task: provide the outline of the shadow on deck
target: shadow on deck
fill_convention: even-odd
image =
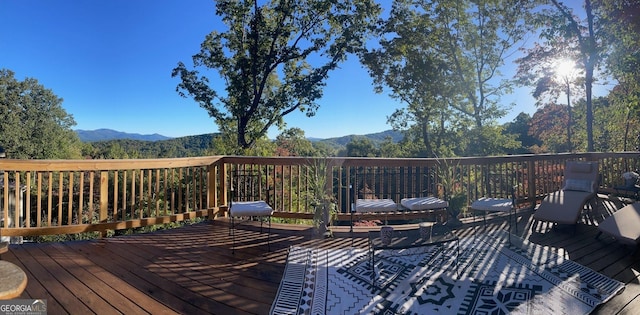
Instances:
[[[171,230],[90,241],[38,244],[11,245],[10,251],[2,256],[3,260],[11,261],[26,270],[29,281],[25,291],[20,298],[47,299],[49,314],[84,314],[95,313],[156,314],[160,313],[267,314],[277,291],[285,265],[288,248],[292,245],[331,247],[345,247],[352,246],[347,227],[337,227],[334,239],[312,239],[310,227],[272,224],[271,251],[267,251],[267,233],[259,233],[259,226],[244,225],[236,233],[236,252],[232,255],[227,221],[222,219]],[[518,211],[518,235],[535,243],[563,253],[572,260],[627,284],[623,292],[595,310],[597,314],[640,313],[640,255],[606,237],[595,239],[597,232],[595,225],[601,218],[602,212],[611,211],[609,205],[584,220],[577,228],[554,228],[542,222],[532,230],[531,210]],[[461,237],[472,236],[476,227],[483,228],[482,221],[475,223],[468,221],[455,232]],[[366,228],[356,228],[354,247],[367,247]],[[502,218],[488,218],[487,229],[506,228],[506,221]]]

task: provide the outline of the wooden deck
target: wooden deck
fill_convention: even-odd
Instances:
[[[29,283],[21,298],[47,299],[49,314],[117,314],[166,314],[173,313],[196,314],[267,314],[274,298],[284,269],[288,246],[298,244],[337,247],[351,246],[351,241],[344,228],[337,232],[335,238],[327,240],[312,239],[310,230],[306,227],[273,224],[271,250],[267,252],[266,233],[260,234],[258,227],[246,226],[237,231],[238,242],[234,255],[231,250],[231,238],[228,234],[228,225],[224,219],[176,229],[96,240],[59,243],[11,245],[9,252],[2,255],[2,259],[15,263],[26,271]],[[595,310],[596,314],[640,314],[640,253],[630,254],[630,250],[607,238],[595,239],[596,229],[592,223],[584,222],[578,226],[575,235],[572,228],[551,230],[546,224],[539,224],[536,230],[531,228],[531,210],[518,212],[518,234],[535,243],[566,252],[571,259],[627,284],[626,290]],[[502,218],[487,221],[490,229],[503,228],[506,223]],[[468,223],[456,232],[462,237],[471,235],[473,224]],[[367,246],[363,233],[356,233],[355,246]]]

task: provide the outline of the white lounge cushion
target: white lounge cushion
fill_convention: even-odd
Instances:
[[[512,200],[503,198],[494,198],[482,197],[471,204],[470,208],[474,210],[484,211],[501,212],[509,212],[512,207]]]
[[[430,196],[431,197],[423,197],[405,198],[401,200],[401,205],[406,208],[414,211],[425,210],[442,209],[448,207],[448,202],[438,198]]]
[[[243,201],[241,202],[232,202],[229,211],[231,216],[239,217],[240,216],[269,216],[273,214],[273,210],[266,202],[262,201]]]
[[[355,206],[355,212],[361,213],[380,212],[388,212],[397,211],[398,207],[396,203],[391,199],[357,199]]]

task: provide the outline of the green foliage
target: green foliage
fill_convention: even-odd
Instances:
[[[123,139],[86,143],[82,143],[82,156],[97,159],[159,158],[187,157],[194,156],[219,155],[281,156],[293,152],[298,156],[338,156],[341,149],[345,155],[346,145],[339,144],[345,139],[353,139],[366,138],[370,148],[371,156],[396,157],[406,156],[410,157],[412,153],[410,149],[411,143],[404,141],[400,144],[397,140],[397,134],[388,132],[363,136],[348,136],[339,138],[318,140],[313,142],[305,138],[302,130],[294,128],[288,133],[284,132],[273,141],[264,137],[257,141],[253,148],[245,150],[238,150],[234,134],[225,133],[196,135],[165,140],[150,141]],[[379,136],[383,134],[387,137],[379,141]],[[394,135],[393,139],[390,134]]]
[[[441,159],[437,159],[437,163],[436,174],[439,181],[439,198],[449,201],[449,205],[447,208],[448,213],[452,218],[456,218],[462,211],[465,204],[466,206],[466,197],[467,193],[465,189],[462,171],[459,165],[459,161],[454,163],[453,160]]]
[[[331,145],[330,143],[323,141],[315,141],[317,142],[312,142],[312,144],[314,151],[315,151],[317,156],[337,156],[338,152],[340,146],[335,145]]]
[[[258,139],[264,137],[271,126],[285,127],[284,116],[297,110],[313,116],[319,106],[316,102],[323,94],[322,89],[329,72],[346,59],[347,54],[357,51],[366,39],[369,27],[374,23],[380,11],[379,5],[370,0],[329,1],[325,0],[267,2],[261,5],[256,1],[216,1],[216,12],[229,29],[225,32],[215,31],[209,34],[201,45],[201,51],[193,56],[194,66],[217,70],[226,87],[224,93],[211,87],[209,79],[201,75],[198,70],[189,70],[181,61],[172,72],[172,77],[180,77],[181,82],[176,89],[181,96],[190,96],[213,117],[224,134],[226,128],[233,128],[239,148],[246,149],[252,147]]]
[[[633,115],[626,103],[610,102],[610,98],[600,97],[593,100],[594,130],[593,134],[594,140],[594,149],[599,152],[604,152],[634,151],[637,144],[634,140],[640,128],[640,118],[637,111]],[[575,146],[579,151],[583,151],[587,150],[587,145],[586,128],[584,123],[585,115],[585,102],[581,101],[576,104],[576,124],[574,130]],[[628,140],[630,131],[635,133],[631,141]]]
[[[388,120],[396,130],[406,130],[416,127],[412,134],[425,146],[421,151],[428,157],[442,155],[441,147],[445,149],[459,137],[464,140],[473,135],[474,146],[460,147],[453,150],[465,155],[475,155],[474,148],[488,146],[494,147],[498,143],[487,137],[495,135],[491,128],[487,130],[484,125],[494,124],[496,119],[504,116],[507,110],[499,105],[500,96],[511,91],[512,82],[500,76],[498,69],[502,66],[507,55],[529,30],[524,21],[529,3],[524,1],[456,1],[418,2],[406,0],[394,2],[389,18],[381,23],[377,30],[380,38],[379,46],[360,55],[374,80],[376,91],[381,92],[385,86],[391,90],[391,96],[407,104],[407,108],[397,110]],[[463,130],[472,128],[481,132],[469,133]]]
[[[327,190],[328,178],[328,174],[331,170],[328,159],[324,158],[316,158],[309,161],[304,170],[305,180],[308,184],[309,189],[304,196],[307,202],[314,210],[314,217],[313,221],[314,227],[324,229],[331,225],[337,214],[337,206],[336,201],[332,193]]]
[[[276,144],[265,136],[255,140],[255,144],[252,147],[241,150],[239,154],[247,156],[274,156],[276,151]]]
[[[158,141],[148,141],[125,139],[95,142],[89,144],[85,144],[83,151],[84,155],[96,159],[117,159],[140,158],[166,158],[183,157],[200,156],[218,154],[213,150],[214,144],[214,138],[218,135],[214,134],[202,134],[204,135],[190,136]]]
[[[403,147],[401,143],[394,142],[392,138],[388,137],[379,145],[379,156],[387,158],[398,157],[403,157],[407,156],[406,152]]]
[[[637,111],[633,112],[624,102],[610,102],[611,98],[600,97],[593,100],[594,129],[594,149],[599,152],[624,151],[628,149],[633,150],[637,144],[635,141],[628,141],[630,131],[640,130],[640,116]],[[540,143],[532,147],[533,153],[551,153],[564,152],[568,151],[566,134],[567,116],[567,109],[565,105],[557,105],[549,104],[537,110],[531,119],[530,126],[531,135],[535,138],[540,139]],[[574,150],[580,152],[586,151],[588,147],[586,125],[586,105],[584,100],[577,101],[573,109],[574,115],[574,124],[572,124],[572,144]]]
[[[12,71],[5,69],[0,69],[0,120],[0,145],[5,148],[8,157],[19,159],[76,159],[81,157],[82,146],[77,134],[70,128],[76,124],[73,117],[65,112],[62,106],[62,99],[57,97],[52,91],[39,84],[36,79],[27,78],[23,81],[16,80]]]
[[[536,45],[524,51],[524,56],[515,61],[518,65],[516,78],[521,85],[529,86],[534,88],[532,95],[536,100],[536,105],[539,107],[559,101],[563,101],[566,106],[566,99],[559,98],[562,96],[566,97],[566,90],[569,88],[574,99],[580,98],[584,98],[584,71],[578,67],[571,73],[559,73],[558,68],[562,62],[574,62],[580,58],[578,44],[575,38],[561,36],[550,38],[545,41],[543,45]]]
[[[174,222],[170,223],[153,225],[137,228],[133,228],[122,230],[113,231],[108,229],[106,237],[111,237],[121,235],[130,235],[144,233],[176,228],[188,225],[196,224],[202,222],[203,218],[198,218],[191,220],[187,220],[180,222]],[[89,240],[101,238],[100,232],[84,232],[86,233],[81,233],[61,235],[47,235],[28,237],[25,238],[30,241],[39,243],[52,242],[59,242],[83,240]]]
[[[531,121],[530,132],[534,137],[542,140],[542,144],[539,146],[535,146],[531,149],[536,153],[555,152],[566,152],[568,148],[566,147],[567,141],[567,136],[566,129],[568,117],[567,111],[567,107],[562,105],[549,104],[537,110],[532,117]]]
[[[504,132],[503,126],[493,125],[486,125],[479,128],[474,128],[468,136],[469,139],[476,140],[483,139],[482,142],[472,142],[475,144],[468,147],[466,156],[480,156],[503,155],[516,149],[521,147],[521,143],[515,140],[515,136]],[[474,145],[479,143],[484,145]]]
[[[618,83],[611,93],[609,99],[618,116],[618,122],[624,121],[623,144],[623,150],[635,150],[640,144],[633,140],[640,136],[638,125],[640,106],[640,49],[640,20],[637,15],[640,10],[640,1],[597,1],[595,5],[600,13],[600,20],[604,26],[604,34],[603,38],[606,42],[606,47],[610,48],[606,61],[608,72]]]
[[[516,136],[515,140],[520,142],[520,146],[512,151],[507,152],[513,154],[527,154],[532,153],[531,149],[535,146],[540,146],[541,142],[539,139],[534,137],[529,133],[532,119],[532,117],[526,113],[522,112],[515,118],[513,122],[507,123],[505,127],[505,132]]]
[[[299,128],[292,128],[284,131],[276,137],[275,142],[277,146],[277,156],[316,156],[316,151],[314,147],[310,141],[305,138],[305,134],[303,130]]]
[[[369,139],[365,137],[354,137],[351,142],[346,145],[346,156],[353,157],[375,157],[378,155],[378,151],[374,143]]]
[[[536,47],[548,50],[547,55],[551,58],[561,59],[567,57],[557,52],[568,52],[570,58],[576,62],[577,66],[584,73],[577,78],[583,83],[585,99],[585,120],[587,143],[586,151],[593,151],[594,147],[592,90],[597,70],[601,66],[609,48],[606,42],[606,19],[601,19],[603,12],[597,1],[592,6],[592,1],[586,0],[581,8],[585,11],[576,14],[572,8],[557,0],[552,0],[548,2],[542,2],[533,16],[532,25],[539,27],[540,38],[542,43],[536,43]],[[579,16],[587,16],[583,21]],[[537,58],[532,58],[533,63]]]

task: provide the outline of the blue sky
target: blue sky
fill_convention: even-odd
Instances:
[[[14,71],[19,80],[29,77],[34,78],[64,100],[63,106],[78,124],[73,128],[89,130],[106,128],[133,133],[150,134],[154,133],[175,137],[216,132],[217,128],[212,118],[191,99],[180,98],[174,90],[180,79],[171,77],[171,71],[180,60],[191,66],[191,56],[198,52],[205,35],[221,26],[212,0],[99,0],[85,1],[63,0],[2,0],[0,4],[0,67]],[[391,129],[385,120],[395,109],[404,106],[386,95],[373,93],[372,80],[353,56],[337,70],[331,73],[317,114],[311,118],[296,112],[285,117],[288,127],[298,127],[304,130],[307,137],[329,138],[352,134],[373,133]],[[502,122],[511,121],[520,112],[534,113],[535,107],[527,89],[519,89],[517,93],[503,98],[504,104],[519,103]],[[268,135],[273,139],[279,132],[273,129]],[[219,85],[216,89],[223,90],[225,86]]]

